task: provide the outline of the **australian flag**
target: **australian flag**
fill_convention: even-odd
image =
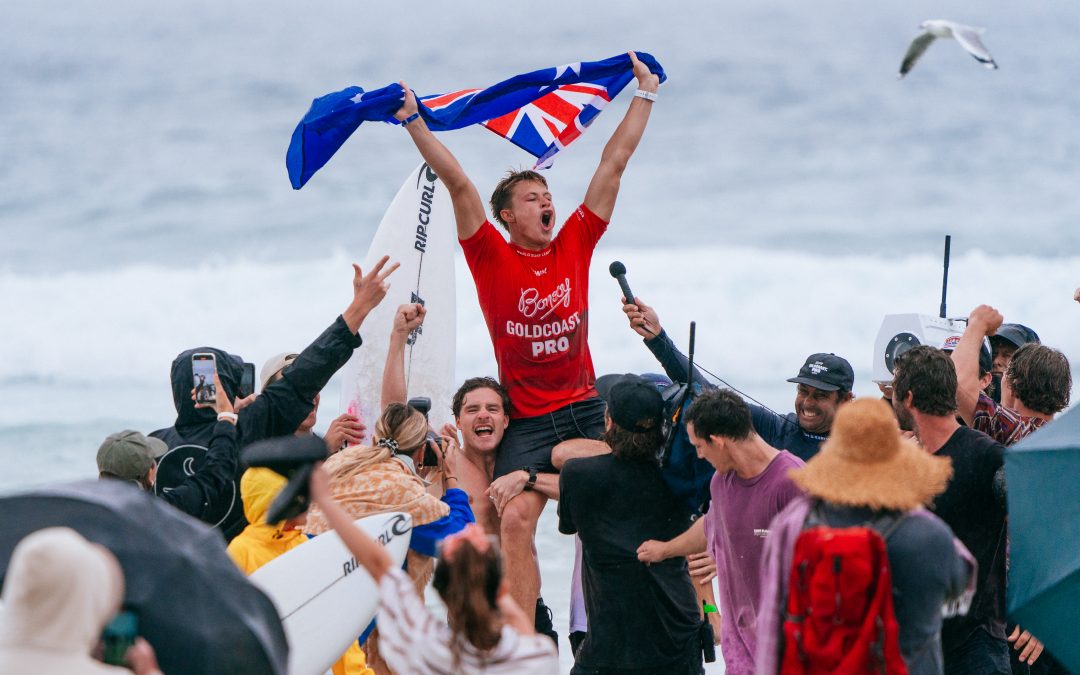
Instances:
[[[480,124],[517,145],[537,158],[537,168],[551,166],[554,155],[578,138],[604,108],[633,78],[631,61],[626,53],[600,61],[575,63],[540,70],[516,76],[484,89],[468,89],[445,94],[418,96],[419,112],[432,131],[445,131]],[[390,85],[369,92],[355,86],[317,98],[294,131],[286,156],[287,169],[293,189],[300,189],[334,154],[363,121],[379,121],[398,124],[393,116],[403,103],[405,93],[399,84]],[[637,58],[663,81],[667,78],[660,64],[649,54],[637,51]]]

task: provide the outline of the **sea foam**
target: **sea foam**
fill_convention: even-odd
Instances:
[[[266,264],[240,259],[187,268],[140,265],[107,270],[43,275],[0,273],[0,313],[9,318],[0,365],[0,389],[66,398],[68,419],[95,419],[107,411],[125,410],[137,418],[160,418],[163,424],[173,415],[168,369],[176,353],[193,346],[212,345],[234,352],[259,365],[273,353],[305,346],[347,305],[351,296],[351,260],[340,250],[317,260]],[[847,357],[855,367],[857,396],[877,393],[870,379],[874,338],[884,313],[936,313],[940,300],[941,262],[932,255],[899,257],[825,256],[744,248],[653,249],[607,248],[602,243],[595,256],[590,282],[590,343],[597,373],[658,370],[658,366],[620,311],[620,289],[606,271],[610,260],[625,262],[632,291],[658,311],[662,324],[679,345],[687,344],[689,321],[697,321],[697,361],[739,389],[778,409],[790,409],[792,387],[783,380],[794,375],[807,354],[827,350]],[[1076,364],[1080,359],[1075,339],[1080,309],[1071,299],[1080,258],[1046,259],[992,256],[976,251],[953,256],[949,289],[949,316],[964,316],[979,302],[993,304],[1010,320],[1033,326],[1047,343],[1061,348]],[[459,255],[457,262],[458,329],[457,378],[496,373],[491,346],[468,271]],[[48,406],[16,395],[17,403],[0,411],[0,425],[44,422],[53,414]],[[336,409],[335,390],[324,396],[324,420]]]

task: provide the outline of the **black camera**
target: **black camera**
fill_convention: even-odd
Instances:
[[[425,446],[422,464],[425,466],[438,466],[438,458],[436,454],[432,449],[431,442],[438,446],[441,444],[441,438],[439,434],[429,429],[425,442]],[[431,406],[431,399],[428,397],[416,397],[408,400],[408,405],[423,414],[427,421]]]

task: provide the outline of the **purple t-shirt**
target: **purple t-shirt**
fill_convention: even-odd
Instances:
[[[732,675],[753,674],[756,643],[757,609],[760,593],[760,567],[765,538],[771,520],[794,498],[803,493],[787,476],[789,470],[804,466],[804,462],[787,451],[781,451],[761,474],[749,479],[741,479],[734,471],[714,474],[710,484],[711,504],[705,517],[705,529],[709,552],[717,564],[720,612],[722,617],[721,648],[727,674]]]

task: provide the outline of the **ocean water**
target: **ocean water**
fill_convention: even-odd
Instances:
[[[884,313],[936,313],[940,299],[942,237],[953,234],[949,315],[963,316],[978,303],[991,303],[1079,363],[1080,307],[1070,299],[1080,280],[1080,94],[1074,86],[1080,54],[1080,8],[1066,0],[1021,4],[1005,2],[688,2],[661,8],[633,3],[547,3],[541,8],[489,2],[430,4],[407,11],[392,3],[187,2],[164,5],[121,0],[90,4],[47,1],[0,4],[0,149],[0,462],[0,491],[93,475],[96,445],[110,432],[127,427],[148,431],[172,423],[168,370],[173,355],[195,344],[215,344],[260,364],[273,353],[307,344],[349,302],[350,262],[362,259],[383,210],[419,157],[398,128],[366,124],[302,191],[291,190],[283,162],[291,131],[314,97],[352,84],[372,89],[402,78],[422,94],[485,85],[528,70],[639,49],[654,54],[670,75],[623,184],[615,217],[593,260],[590,341],[598,373],[655,370],[657,365],[621,316],[618,288],[605,271],[610,260],[623,260],[634,292],[656,308],[673,338],[685,344],[689,321],[698,322],[698,361],[728,382],[782,413],[792,409],[792,377],[808,353],[829,350],[848,357],[857,372],[857,395],[876,395],[870,376],[874,336]],[[548,173],[559,213],[568,214],[582,196],[603,145],[626,109],[626,91]],[[921,20],[945,18],[988,27],[984,39],[1002,69],[986,71],[952,43],[935,44],[905,81],[894,72]],[[443,136],[484,194],[507,168],[532,165],[520,150],[482,129],[468,129]],[[468,273],[458,253],[458,378],[494,372],[494,361]],[[538,535],[546,590],[560,632],[566,631],[569,541],[556,533],[550,507]],[[336,415],[337,381],[325,392],[320,429]]]

